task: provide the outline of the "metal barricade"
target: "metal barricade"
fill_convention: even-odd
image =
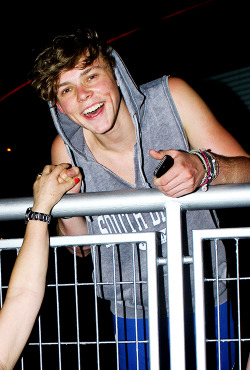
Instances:
[[[194,263],[195,283],[196,321],[196,338],[200,339],[196,342],[197,368],[203,370],[205,366],[205,344],[206,340],[204,332],[204,300],[196,299],[203,297],[203,280],[202,276],[201,249],[197,241],[194,247],[194,260],[184,256],[182,252],[182,227],[181,223],[182,211],[202,209],[213,209],[241,207],[250,207],[250,184],[209,187],[209,192],[198,191],[187,196],[175,199],[166,197],[156,189],[122,192],[79,194],[75,195],[66,195],[54,208],[52,213],[55,217],[74,216],[111,215],[120,213],[147,212],[166,212],[167,218],[167,259],[157,258],[155,254],[155,235],[146,233],[132,234],[115,234],[95,236],[67,237],[59,237],[51,238],[51,245],[55,252],[55,284],[47,286],[56,288],[58,342],[56,343],[59,355],[59,369],[63,368],[61,364],[61,346],[70,344],[62,341],[60,335],[60,309],[58,301],[59,291],[62,285],[57,280],[57,268],[56,255],[57,245],[80,245],[89,244],[93,245],[121,243],[126,240],[132,243],[138,243],[144,240],[147,244],[148,258],[148,279],[149,303],[149,345],[151,357],[151,369],[159,369],[159,348],[158,344],[156,269],[157,265],[167,264],[168,274],[168,283],[170,346],[170,361],[171,369],[186,369],[185,336],[183,281],[183,263]],[[19,220],[24,218],[24,214],[27,208],[32,205],[32,198],[19,198],[0,201],[0,220]],[[79,327],[78,288],[77,275],[75,272],[75,282],[73,286],[75,291],[76,323],[77,340],[74,342],[77,348],[78,368],[84,367],[80,353],[80,347],[86,345],[80,338]],[[42,350],[47,343],[41,340],[42,335],[39,328],[39,342],[35,344],[40,348],[40,368],[42,368]],[[3,240],[0,248],[12,248],[10,240]],[[101,343],[97,330],[95,343],[98,347]],[[101,366],[97,349],[97,367]],[[74,254],[74,271],[76,271],[76,258]],[[94,273],[93,287],[97,285]],[[96,322],[98,322],[98,314],[96,309]],[[116,351],[119,343],[115,341]],[[194,230],[194,239],[198,238]],[[132,281],[124,283],[138,284]],[[118,366],[118,354],[115,360]],[[38,320],[38,328],[42,324]],[[241,341],[239,338],[239,350]],[[137,345],[141,342],[137,340]],[[80,238],[75,240],[71,238]],[[138,282],[142,284],[146,282]]]

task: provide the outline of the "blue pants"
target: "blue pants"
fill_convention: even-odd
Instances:
[[[132,370],[137,369],[136,343],[119,343],[119,365],[121,370]],[[186,345],[187,369],[195,369],[195,352],[194,319],[194,315],[189,315],[185,321],[188,325],[185,326],[186,336]],[[221,339],[229,338],[234,339],[234,325],[232,315],[231,305],[226,302],[220,306],[220,331]],[[169,350],[168,319],[161,321],[159,326],[160,330],[160,360],[162,369],[169,369]],[[118,317],[118,341],[136,341],[135,330],[135,319],[125,319]],[[221,370],[231,370],[235,360],[235,342],[220,343],[221,365]],[[138,358],[140,370],[149,370],[149,348],[148,343],[138,343]],[[208,343],[207,348],[208,369],[214,369],[218,368],[218,343]],[[215,308],[213,314],[206,319],[207,334],[207,339],[216,339],[218,334],[217,319],[217,308]],[[137,324],[138,340],[144,341],[148,340],[148,319],[137,319]],[[114,327],[115,329],[115,316],[113,316]]]

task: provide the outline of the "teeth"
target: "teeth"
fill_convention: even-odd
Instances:
[[[95,111],[99,108],[103,106],[105,104],[103,103],[99,103],[95,105],[85,110],[85,111],[82,113],[86,115],[91,113]]]

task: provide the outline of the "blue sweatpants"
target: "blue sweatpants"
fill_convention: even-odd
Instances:
[[[119,365],[121,370],[132,370],[136,369],[145,370],[149,370],[149,348],[148,343],[138,343],[138,357],[137,359],[136,343],[119,343]],[[220,305],[220,333],[221,339],[229,338],[234,340],[234,327],[231,306],[228,302]],[[193,317],[185,317],[186,323],[190,324],[185,327],[186,333],[186,343],[187,369],[192,369],[196,368],[195,361],[195,350],[194,319],[194,315],[190,315]],[[169,325],[168,318],[160,323],[160,360],[162,369],[169,369],[169,338],[168,329]],[[136,341],[135,319],[124,319],[118,316],[118,341]],[[231,370],[235,361],[235,342],[220,342],[220,346],[221,370]],[[217,314],[217,306],[213,314],[206,318],[207,335],[207,339],[214,339],[218,337]],[[208,343],[207,350],[208,368],[218,369],[218,343]],[[148,341],[148,319],[137,319],[137,323],[138,341]],[[115,316],[113,315],[114,328],[116,328],[115,321]],[[137,367],[137,360],[139,363],[139,367]]]

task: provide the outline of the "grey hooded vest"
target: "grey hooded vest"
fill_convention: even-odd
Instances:
[[[189,145],[178,113],[168,87],[168,78],[164,77],[143,85],[139,89],[135,84],[128,71],[118,54],[113,51],[116,62],[115,75],[120,87],[121,92],[133,121],[136,131],[137,141],[134,147],[134,158],[136,189],[153,188],[153,172],[158,163],[149,154],[150,149],[161,150],[175,149],[189,151]],[[115,262],[116,281],[133,282],[133,260],[136,266],[136,274],[139,281],[146,281],[147,274],[145,245],[139,244],[135,250],[135,258],[133,259],[131,245],[109,246],[100,246],[95,255],[95,263],[98,281],[105,284],[99,290],[99,296],[111,301],[111,311],[115,313],[114,301],[116,298],[118,316],[130,318],[135,316],[135,301],[133,284],[116,284],[116,291],[114,293],[112,260],[114,256]],[[73,163],[83,169],[83,177],[82,192],[95,192],[133,189],[132,185],[128,183],[95,161],[84,140],[82,128],[70,120],[55,107],[51,107],[51,112],[56,129],[64,141]],[[161,236],[159,253],[166,258],[166,222],[165,215],[161,212],[152,212],[147,214],[133,214],[103,215],[91,217],[87,217],[88,232],[91,234],[122,233],[146,231],[159,231]],[[190,211],[185,214],[186,223],[184,253],[192,256],[192,229],[215,228],[216,226],[210,211]],[[167,270],[165,266],[161,271],[159,299],[162,315],[168,314]],[[137,316],[142,317],[147,314],[147,289],[146,284],[140,284],[137,288],[136,298]],[[226,278],[227,268],[224,246],[219,242],[218,255],[218,267],[219,277]],[[210,277],[215,276],[215,257],[214,248],[209,249],[209,255],[205,261],[205,269],[211,269]],[[190,292],[190,297],[193,298],[193,272],[191,267],[185,279],[185,291]],[[220,304],[226,300],[226,285],[221,281],[219,285]],[[216,298],[215,290],[212,295]]]

